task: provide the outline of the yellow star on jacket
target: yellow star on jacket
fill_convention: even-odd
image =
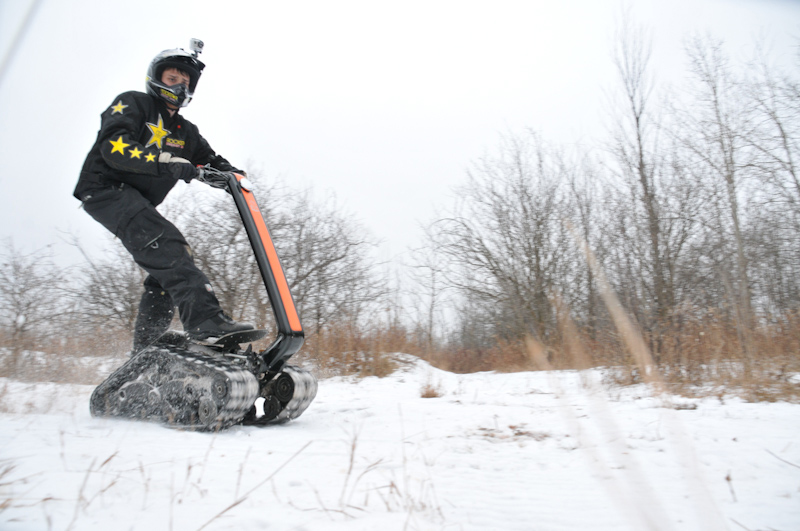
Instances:
[[[146,162],[154,162],[155,160],[155,154],[148,152],[145,156]]]
[[[124,105],[120,99],[117,104],[111,107],[112,111],[112,115],[119,113],[119,114],[123,114],[123,110],[128,107],[128,105]]]
[[[141,157],[142,151],[137,148],[139,147],[136,147],[132,150],[130,150],[130,157],[132,158],[136,158],[141,159]]]
[[[128,147],[131,144],[124,143],[122,135],[115,141],[109,140],[113,147],[111,153],[119,152],[120,154],[124,155],[124,148]]]
[[[159,113],[158,124],[149,123],[145,123],[150,130],[152,135],[145,147],[148,147],[154,144],[160,149],[162,148],[162,140],[172,132],[163,128],[163,119]]]

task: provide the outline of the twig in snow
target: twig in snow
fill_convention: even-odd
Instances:
[[[98,468],[98,470],[102,468],[107,464],[115,457],[117,456],[118,452],[115,452],[109,456]]]
[[[67,469],[66,463],[67,464],[65,456],[65,447],[64,430],[59,428],[60,455],[61,459],[64,464],[64,468]]]
[[[764,450],[768,453],[777,459],[791,466],[795,467],[800,468],[800,465],[790,462],[778,456],[771,451],[769,450]]]
[[[731,518],[731,522],[732,521],[743,529],[747,531],[751,531],[751,530],[742,524],[735,520],[736,519]]]
[[[346,493],[349,480],[353,471],[355,456],[360,431],[357,427],[354,431],[350,446],[350,452],[349,465],[345,477],[340,498],[339,505],[344,507]]]
[[[96,462],[96,458],[95,458],[87,471],[80,489],[76,501],[75,510],[72,519],[70,523],[67,527],[67,531],[71,530],[77,519],[81,501],[84,499],[84,490],[88,482],[89,477]]]
[[[139,464],[139,470],[143,480],[144,489],[144,493],[142,509],[143,511],[147,506],[147,501],[149,489],[149,479],[146,474],[144,468],[142,461],[140,459]]]
[[[97,497],[102,495],[117,483],[121,475],[119,472],[114,479],[107,485],[103,487],[90,498],[86,502],[84,505],[84,512],[89,506]],[[115,457],[117,456],[118,452],[115,452],[109,456],[94,472],[98,472]]]
[[[353,518],[354,517],[342,509],[330,509],[325,506],[324,502],[321,497],[318,490],[312,486],[313,493],[314,492],[318,502],[322,508],[323,512],[327,514],[332,512],[339,513],[349,518]]]
[[[170,496],[169,519],[169,531],[173,531],[173,514],[175,497],[176,495],[174,491],[174,479],[175,475],[173,470],[171,475],[170,490]]]
[[[350,500],[353,496],[355,492],[356,487],[359,483],[362,478],[368,473],[374,470],[383,462],[383,458],[381,458],[376,461],[368,465],[356,478],[351,489],[351,493],[347,500],[347,506],[352,507],[350,504]]]
[[[247,462],[249,455],[251,451],[252,447],[248,447],[248,449],[239,470],[236,486],[234,499],[238,499],[239,490],[243,473],[244,467]]]
[[[728,484],[734,503],[737,503],[737,498],[732,484],[732,480],[731,476],[730,471],[729,471],[725,479]]]
[[[208,461],[209,455],[212,450],[217,436],[219,432],[217,429],[212,437],[203,460],[203,466],[201,470],[200,475],[197,481],[197,485],[200,485],[202,481]]]
[[[243,502],[256,490],[271,479],[281,470],[293,460],[310,445],[314,441],[309,441],[287,460],[262,481],[256,485],[242,496],[220,512],[200,527],[197,529],[200,531],[205,528],[215,520],[230,510],[234,508]]]

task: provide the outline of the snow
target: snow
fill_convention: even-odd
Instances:
[[[401,354],[403,368],[387,378],[329,378],[321,381],[317,399],[302,417],[288,424],[263,428],[237,427],[215,434],[180,431],[153,424],[91,418],[87,408],[92,386],[0,381],[0,530],[76,529],[339,530],[625,530],[800,529],[800,405],[712,399],[692,400],[653,396],[646,387],[608,388],[600,384],[601,371],[451,374]],[[435,388],[441,396],[423,399],[423,388]]]

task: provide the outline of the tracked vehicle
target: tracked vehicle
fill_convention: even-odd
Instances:
[[[137,353],[96,388],[91,396],[90,409],[93,416],[125,418],[163,423],[170,426],[204,431],[224,429],[237,424],[262,426],[289,421],[301,415],[317,395],[317,380],[309,371],[288,364],[289,359],[303,346],[304,332],[276,251],[247,178],[237,173],[201,168],[197,179],[216,188],[227,189],[233,198],[250,241],[275,317],[278,335],[264,351],[255,351],[250,343],[266,336],[266,330],[247,330],[199,342],[178,331],[168,331],[152,344]]]

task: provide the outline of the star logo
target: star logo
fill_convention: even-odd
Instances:
[[[128,147],[131,144],[124,143],[122,135],[115,141],[109,140],[113,147],[111,153],[119,152],[120,154],[124,155],[124,148]]]
[[[148,152],[145,156],[146,163],[147,162],[154,162],[156,157],[155,158],[155,154]]]
[[[160,150],[162,147],[163,138],[172,132],[163,128],[163,119],[159,113],[158,124],[149,123],[145,123],[150,130],[152,135],[145,147],[149,147],[155,144]]]
[[[123,110],[128,107],[128,105],[124,105],[121,100],[117,103],[117,104],[111,107],[112,111],[112,115],[119,113],[119,114],[123,114]]]
[[[130,150],[130,154],[131,158],[136,158],[141,159],[141,157],[142,151],[137,148],[139,147],[136,147],[132,150]]]

